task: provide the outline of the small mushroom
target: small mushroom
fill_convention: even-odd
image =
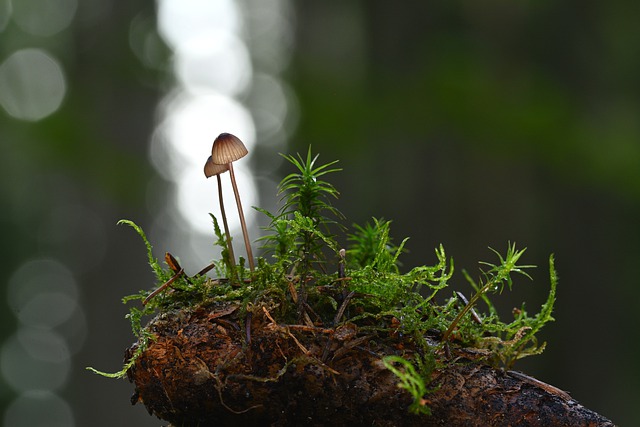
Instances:
[[[219,202],[227,242],[231,267],[235,265],[235,258],[229,229],[225,211],[222,193],[222,185],[220,175],[229,170],[228,165],[220,165],[213,163],[211,156],[210,155],[204,167],[204,173],[207,178],[216,175],[218,187]]]
[[[255,267],[253,257],[248,235],[245,219],[237,186],[233,167],[232,163],[247,155],[248,151],[240,139],[233,135],[228,133],[221,133],[215,140],[212,147],[212,153],[211,157],[214,164],[221,165],[227,165],[229,170],[232,185],[237,205],[250,268],[253,273]]]

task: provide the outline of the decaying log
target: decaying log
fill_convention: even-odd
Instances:
[[[566,393],[520,373],[498,370],[459,355],[434,369],[429,387],[437,390],[426,395],[424,403],[431,409],[431,415],[415,415],[407,411],[413,397],[398,385],[398,378],[382,364],[382,356],[395,355],[411,358],[420,352],[410,339],[399,335],[361,330],[355,325],[347,323],[335,329],[277,323],[267,309],[254,311],[247,324],[237,305],[227,304],[165,313],[152,321],[149,327],[156,337],[138,358],[127,374],[136,387],[131,403],[143,403],[150,413],[177,426],[528,426],[613,426],[612,422],[580,405]],[[136,345],[126,352],[130,358]]]

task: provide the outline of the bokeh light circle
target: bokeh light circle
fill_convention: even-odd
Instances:
[[[38,390],[40,391],[31,391],[23,394],[14,400],[6,409],[3,422],[3,427],[75,427],[75,421],[71,407],[65,400],[52,392]]]
[[[7,290],[7,299],[9,306],[18,317],[25,316],[33,320],[48,318],[52,320],[56,319],[60,322],[69,317],[76,306],[79,293],[76,281],[71,271],[62,264],[52,259],[35,259],[24,263],[9,278]],[[25,308],[31,304],[39,304],[36,299],[42,295],[55,295],[61,304],[59,307],[52,304],[47,308],[51,313],[33,314],[33,316],[22,313]],[[61,297],[66,298],[64,303]]]
[[[67,90],[63,69],[59,62],[52,55],[41,49],[30,48],[16,51],[7,58],[0,66],[0,104],[8,114],[18,119],[30,121],[37,121],[54,113],[61,105]]]
[[[63,293],[51,292],[44,292],[34,296],[23,305],[16,309],[16,314],[17,318],[23,325],[41,329],[48,329],[53,328],[62,324],[69,319],[77,308],[77,300]]]
[[[6,382],[14,389],[22,392],[32,390],[56,390],[62,388],[68,381],[70,374],[70,352],[63,338],[56,333],[52,331],[23,327],[18,330],[16,334],[5,341],[0,354],[0,370]]]
[[[73,20],[77,9],[77,0],[13,0],[13,19],[22,30],[28,33],[38,36],[51,36],[67,28]]]

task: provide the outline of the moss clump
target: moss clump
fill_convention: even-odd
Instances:
[[[326,374],[339,375],[338,364],[351,351],[362,351],[379,360],[414,400],[409,409],[416,414],[429,413],[427,396],[434,388],[429,386],[434,371],[463,357],[501,368],[511,368],[517,359],[541,353],[546,345],[537,341],[536,334],[552,317],[557,282],[552,256],[549,261],[551,291],[539,313],[530,316],[522,306],[511,320],[502,320],[492,302],[492,297],[513,286],[513,275],[531,276],[525,271],[533,266],[518,263],[525,252],[509,242],[505,255],[494,250],[497,260],[492,263],[483,262],[479,280],[464,271],[464,276],[475,292],[467,301],[461,293],[448,291],[455,270],[442,245],[435,249],[435,264],[401,271],[399,259],[404,251],[407,238],[396,245],[391,236],[391,221],[373,218],[370,222],[347,229],[342,214],[331,204],[340,194],[325,178],[338,170],[335,162],[319,165],[309,149],[306,156],[283,156],[293,165],[293,172],[282,180],[278,191],[283,206],[275,213],[256,208],[271,220],[262,241],[266,256],[258,259],[256,271],[250,272],[241,258],[238,264],[229,257],[227,237],[220,230],[217,219],[212,216],[216,242],[223,250],[222,257],[194,276],[188,276],[169,253],[165,258],[166,267],[153,257],[150,245],[142,229],[129,220],[120,222],[134,228],[143,239],[147,249],[149,263],[156,275],[158,287],[123,298],[124,303],[141,301],[144,305],[132,305],[128,316],[138,342],[128,353],[128,360],[120,372],[106,375],[117,377],[145,372],[141,367],[153,365],[148,349],[153,348],[159,359],[178,356],[165,341],[167,329],[187,340],[188,319],[202,319],[221,327],[197,332],[203,336],[221,334],[228,338],[217,340],[232,349],[233,356],[252,363],[252,352],[265,351],[264,346],[269,342],[280,347],[268,350],[277,359],[258,374],[245,371],[231,373],[230,360],[214,368],[211,363],[224,357],[217,354],[205,363],[206,370],[196,363],[185,370],[203,371],[202,382],[211,381],[223,408],[230,409],[223,396],[229,375],[252,382],[273,383],[301,366],[313,366]],[[180,313],[182,328],[166,327],[167,313]],[[156,319],[143,327],[144,322],[155,315]],[[346,235],[346,248],[338,243]],[[153,412],[162,413],[162,408],[154,406]],[[205,275],[212,269],[216,278]]]

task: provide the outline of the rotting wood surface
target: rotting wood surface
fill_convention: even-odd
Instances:
[[[150,413],[177,426],[423,426],[614,426],[611,421],[583,407],[564,392],[520,373],[497,370],[472,360],[462,354],[455,354],[453,361],[434,371],[429,386],[438,390],[425,396],[432,415],[413,415],[407,410],[413,399],[409,393],[397,386],[398,378],[383,365],[382,357],[392,354],[410,358],[417,352],[408,338],[393,334],[367,334],[349,322],[335,329],[307,326],[278,324],[266,309],[254,311],[248,323],[238,317],[238,305],[228,304],[166,313],[151,321],[150,328],[156,338],[128,372],[129,380],[136,385],[132,403],[143,403]],[[135,344],[127,353],[127,359],[134,352]]]

